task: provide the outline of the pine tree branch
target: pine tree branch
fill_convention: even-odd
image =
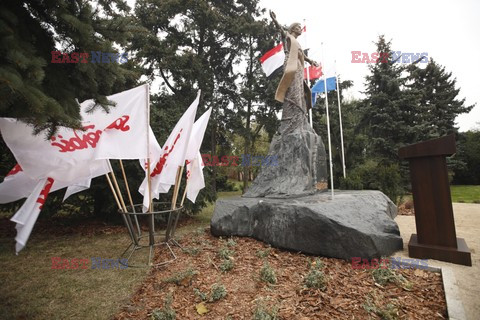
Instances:
[[[175,94],[179,92],[170,84],[170,83],[164,73],[162,68],[158,69],[160,70],[160,74],[162,77],[162,78],[165,82],[165,83],[171,91],[175,93]]]

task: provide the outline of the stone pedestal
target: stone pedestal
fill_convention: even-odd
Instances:
[[[218,200],[214,212],[211,222],[211,233],[216,236],[248,236],[268,243],[276,247],[318,255],[349,260],[353,257],[370,258],[377,258],[390,255],[403,248],[403,244],[397,224],[393,219],[397,213],[397,207],[381,191],[336,191],[334,200],[328,192],[321,192],[307,196],[287,199],[263,198],[248,198],[236,197]]]

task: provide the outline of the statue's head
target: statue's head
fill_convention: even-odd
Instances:
[[[288,31],[290,33],[293,35],[295,35],[299,36],[302,32],[302,28],[300,23],[296,22],[294,23],[293,23],[289,26]]]

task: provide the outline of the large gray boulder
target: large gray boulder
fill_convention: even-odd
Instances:
[[[393,220],[397,213],[397,207],[381,191],[336,191],[332,201],[330,193],[324,192],[308,196],[290,199],[259,198],[247,198],[237,197],[218,200],[214,212],[211,222],[211,233],[216,236],[248,236],[268,243],[275,247],[319,255],[349,260],[353,257],[376,258],[383,256],[388,256],[403,248],[403,244],[397,224]]]

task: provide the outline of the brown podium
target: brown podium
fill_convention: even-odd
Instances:
[[[399,157],[409,161],[417,234],[412,234],[408,246],[410,258],[429,258],[468,266],[472,265],[470,251],[463,238],[457,238],[456,234],[446,162],[446,157],[456,153],[455,138],[453,134],[439,138],[422,142],[400,148],[398,152]]]

